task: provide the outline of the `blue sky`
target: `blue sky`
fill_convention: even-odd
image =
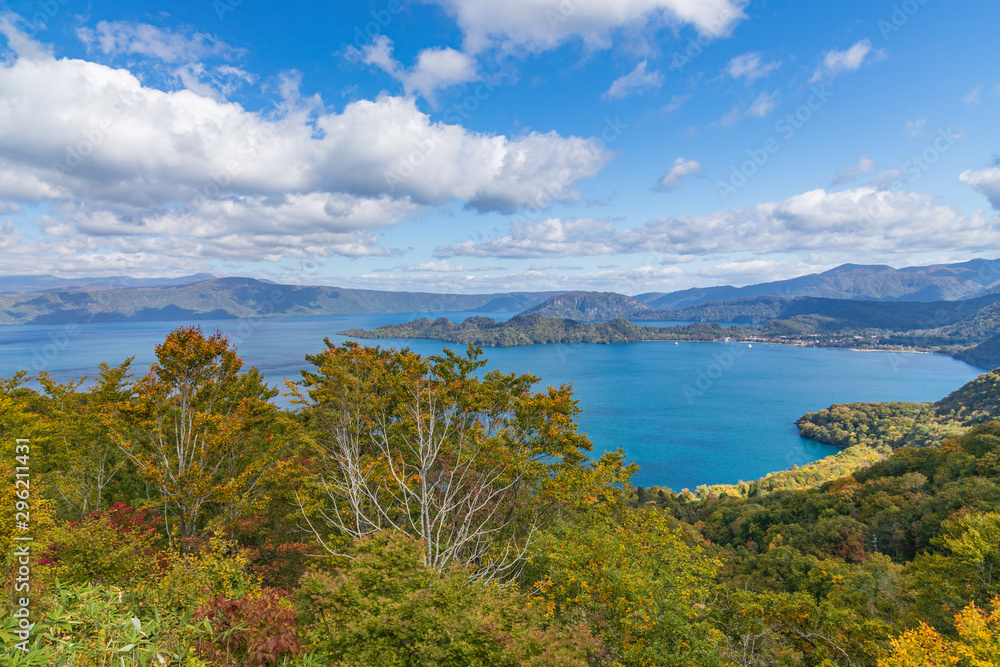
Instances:
[[[0,274],[250,275],[284,282],[454,292],[560,289],[612,290],[632,294],[720,284],[747,284],[819,271],[847,262],[900,266],[1000,257],[1000,77],[997,41],[1000,7],[993,1],[820,2],[748,0],[393,0],[327,4],[246,0],[144,3],[13,0],[0,22]]]

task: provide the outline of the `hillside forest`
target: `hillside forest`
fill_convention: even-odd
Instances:
[[[13,666],[287,667],[528,665],[557,667],[687,665],[858,667],[975,666],[1000,665],[1000,375],[990,372],[939,403],[837,405],[799,421],[804,434],[845,447],[841,455],[752,483],[690,491],[635,487],[629,481],[638,468],[619,451],[596,456],[576,424],[581,411],[569,385],[540,389],[531,374],[485,372],[481,348],[426,357],[409,351],[329,343],[307,358],[299,380],[283,388],[293,407],[280,409],[257,368],[246,367],[226,337],[185,326],[167,335],[145,375],[130,364],[102,365],[96,377],[64,381],[22,373],[0,380],[0,424],[5,506],[0,522],[5,581],[2,664]]]

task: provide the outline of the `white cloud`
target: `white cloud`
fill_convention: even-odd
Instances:
[[[568,220],[553,219],[512,225],[510,234],[484,242],[468,241],[453,245],[437,248],[435,256],[445,258],[459,256],[513,258],[580,256],[615,254],[614,224],[608,221],[592,219]]]
[[[440,261],[430,261],[415,265],[406,266],[401,269],[406,272],[447,272],[463,272],[467,269],[461,266],[453,265],[445,259]]]
[[[590,48],[609,48],[614,32],[627,28],[654,29],[663,26],[691,25],[704,35],[715,37],[727,36],[738,22],[745,18],[742,0],[603,0],[599,2],[586,2],[582,0],[506,0],[499,2],[487,0],[424,0],[441,6],[455,18],[465,37],[466,50],[474,53],[496,45],[507,51],[543,51],[575,39],[581,40]]]
[[[418,54],[416,63],[409,71],[393,58],[393,41],[381,34],[359,52],[354,46],[348,48],[346,55],[351,58],[357,58],[369,65],[378,67],[403,84],[406,94],[418,93],[436,105],[436,92],[447,87],[476,80],[478,75],[475,59],[468,55],[450,48],[433,48],[425,49]]]
[[[192,261],[213,257],[256,259],[336,253],[350,256],[385,254],[374,231],[456,200],[473,210],[509,212],[524,208],[543,208],[551,201],[576,202],[578,182],[597,173],[612,156],[594,140],[535,132],[513,137],[472,132],[460,126],[432,121],[411,98],[386,96],[351,103],[338,113],[325,110],[316,97],[304,105],[291,79],[285,95],[293,100],[276,111],[251,112],[238,105],[203,96],[188,90],[164,91],[146,86],[129,71],[81,60],[57,59],[7,24],[0,24],[16,53],[0,62],[0,96],[7,110],[0,126],[0,200],[11,204],[47,202],[60,223],[45,226],[65,248],[89,257],[142,257],[155,252]],[[47,242],[25,242],[24,254],[48,251]]]
[[[846,169],[837,172],[833,180],[833,185],[839,185],[847,182],[859,176],[874,173],[877,169],[877,165],[869,156],[863,155],[856,164]]]
[[[720,262],[691,272],[691,275],[708,279],[712,284],[717,284],[721,281],[731,285],[743,285],[774,281],[829,269],[831,265],[816,266],[807,264],[799,261],[756,259],[741,259]]]
[[[732,109],[723,115],[716,123],[723,128],[730,128],[735,126],[743,116],[743,113],[739,105],[735,105]]]
[[[482,243],[469,242],[437,248],[438,257],[466,256],[522,258],[630,254],[646,252],[680,255],[714,256],[748,251],[763,255],[795,252],[858,255],[861,248],[865,254],[886,257],[948,249],[984,253],[1000,245],[1000,227],[996,218],[988,218],[980,212],[965,217],[952,207],[937,204],[932,196],[914,193],[882,191],[872,186],[864,186],[840,192],[810,191],[776,203],[763,203],[747,209],[725,210],[705,215],[672,217],[653,220],[637,228],[618,231],[611,222],[594,220],[572,221],[553,219],[540,223],[513,224],[510,233]]]
[[[95,28],[82,27],[77,30],[77,37],[91,50],[96,49],[106,55],[141,55],[169,63],[195,62],[211,57],[231,57],[237,50],[213,36],[203,33],[185,34],[147,24],[118,21],[112,22],[100,21]]]
[[[763,62],[761,53],[757,52],[750,52],[732,58],[726,66],[725,71],[734,79],[742,78],[748,83],[767,76],[782,65],[780,61],[768,62]]]
[[[1000,211],[1000,166],[994,166],[976,171],[969,170],[962,173],[959,177],[960,181],[969,185],[987,197],[995,210]]]
[[[477,76],[476,61],[468,55],[450,48],[431,48],[420,51],[416,64],[404,81],[408,93],[415,91],[426,97],[431,97],[436,90],[450,86],[475,80]]]
[[[747,110],[744,115],[749,118],[763,118],[775,109],[777,92],[773,93],[768,93],[764,91],[757,97]]]
[[[811,79],[813,83],[825,79],[833,79],[842,73],[859,70],[866,61],[877,60],[884,57],[884,52],[880,50],[874,50],[870,41],[866,39],[860,41],[843,51],[832,50],[825,53],[822,64],[816,71]]]
[[[617,270],[606,268],[588,271],[575,267],[532,266],[527,270],[508,272],[479,271],[416,272],[410,272],[403,269],[387,272],[379,272],[358,276],[338,276],[331,281],[340,286],[357,288],[455,293],[493,293],[511,291],[565,291],[578,290],[615,291],[620,293],[633,294],[668,288],[691,287],[697,279],[689,276],[679,267],[639,265],[635,267]],[[553,269],[561,271],[573,269],[574,274],[551,273]]]
[[[643,60],[629,73],[615,80],[607,91],[602,95],[602,99],[621,99],[633,94],[639,94],[659,89],[664,81],[661,73],[655,70],[647,72],[647,61]]]
[[[701,170],[701,164],[695,160],[688,160],[682,157],[676,159],[671,167],[663,177],[659,180],[659,189],[662,191],[672,191],[678,188],[682,184],[683,180],[686,176],[698,174]]]
[[[963,102],[967,105],[977,105],[982,103],[982,94],[986,83],[981,83],[963,97]]]
[[[683,95],[674,94],[669,101],[663,108],[663,112],[671,113],[678,110],[691,98],[691,94]]]
[[[911,121],[906,121],[904,127],[904,131],[907,136],[911,138],[919,138],[924,136],[923,129],[927,123],[927,118],[922,118]]]

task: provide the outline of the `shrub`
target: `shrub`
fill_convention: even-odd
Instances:
[[[161,519],[147,511],[137,510],[122,503],[117,503],[108,510],[91,512],[82,522],[74,522],[54,527],[48,531],[47,545],[40,564],[49,567],[52,574],[68,584],[86,583],[120,585],[133,580],[155,577],[163,572],[167,561],[166,553],[161,549],[161,538],[157,529]]]
[[[197,621],[207,621],[211,629],[211,639],[198,642],[196,649],[200,657],[217,667],[268,667],[281,664],[284,659],[299,655],[303,651],[298,635],[297,621],[293,608],[285,601],[284,592],[274,589],[269,589],[256,596],[229,599],[221,595],[217,596],[207,605],[196,612],[193,618]]]

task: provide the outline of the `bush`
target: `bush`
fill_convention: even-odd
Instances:
[[[168,556],[161,548],[161,538],[157,529],[161,519],[145,511],[137,510],[122,503],[117,503],[108,510],[91,512],[82,522],[72,522],[49,529],[46,547],[40,564],[49,568],[51,573],[66,583],[77,584],[87,583],[113,585],[120,585],[133,580],[155,578],[164,571]]]
[[[211,639],[199,641],[196,648],[200,657],[217,667],[268,667],[281,664],[287,659],[301,654],[302,646],[298,636],[297,620],[292,606],[286,602],[283,591],[270,589],[256,596],[230,599],[220,595],[196,612],[193,618],[197,621],[207,621],[212,633]]]
[[[323,663],[341,666],[397,665],[446,667],[491,666],[584,667],[599,644],[583,624],[568,626],[544,617],[541,609],[529,607],[522,595],[494,584],[470,580],[466,571],[454,568],[439,573],[422,564],[422,544],[401,534],[386,531],[358,541],[356,557],[345,567],[332,573],[315,572],[305,575],[299,593],[307,647],[327,660]]]

